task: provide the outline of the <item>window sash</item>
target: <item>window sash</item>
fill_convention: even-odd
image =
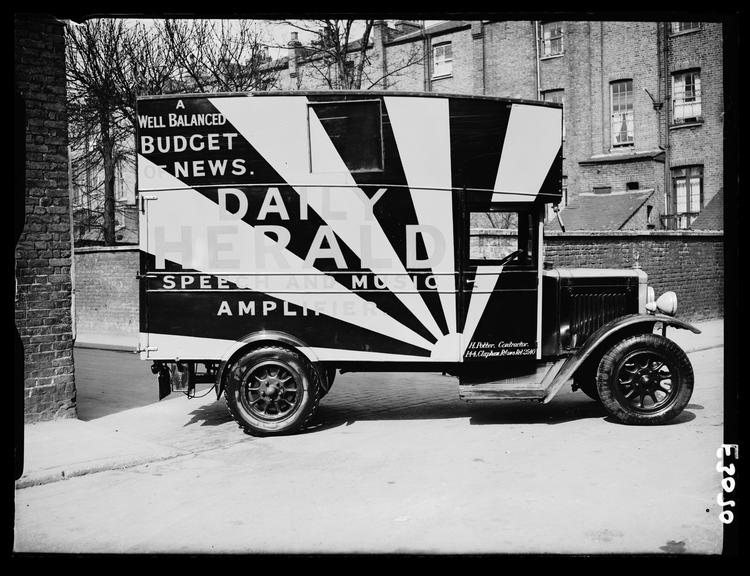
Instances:
[[[541,25],[542,33],[541,32],[542,52],[542,56],[545,57],[563,54],[564,49],[563,40],[563,28],[561,23],[556,22]]]
[[[613,82],[611,85],[611,114],[612,146],[618,146],[634,144],[634,120],[633,97],[633,89],[632,80]]]
[[[679,168],[673,170],[673,191],[674,195],[673,204],[674,213],[678,228],[686,228],[690,225],[700,212],[702,208],[702,197],[703,171],[701,166],[693,166],[689,167]]]
[[[433,46],[433,77],[449,75],[452,73],[452,44],[449,42]]]
[[[702,114],[702,99],[700,73],[696,71],[681,73],[673,75],[673,97],[672,101],[673,109],[673,121],[683,121],[687,119],[699,118]]]
[[[675,34],[683,32],[691,31],[700,29],[700,22],[671,22],[671,33]]]

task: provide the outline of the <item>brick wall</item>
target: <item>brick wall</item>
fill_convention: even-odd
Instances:
[[[137,278],[139,253],[137,247],[91,247],[75,249],[76,291],[76,331],[80,338],[99,334],[132,337],[136,342],[139,330],[138,317],[138,282]]]
[[[617,232],[579,231],[566,233],[547,231],[545,235],[545,260],[556,267],[607,268],[628,268],[633,266],[636,251],[642,268],[648,275],[649,285],[653,286],[657,297],[669,289],[678,295],[678,316],[684,319],[695,320],[724,317],[724,238],[722,232],[666,231],[623,231]],[[507,253],[508,235],[502,231],[473,229],[470,243],[473,254],[490,258],[495,255],[494,250],[503,250],[503,254]]]
[[[703,117],[703,123],[686,127],[672,124],[672,109],[671,102],[665,109],[669,114],[669,128],[670,166],[703,165],[703,181],[704,207],[723,186],[723,99],[723,61],[722,56],[723,44],[722,25],[715,23],[703,23],[698,31],[669,36],[668,43],[669,47],[668,62],[670,76],[667,80],[667,88],[671,98],[672,86],[672,73],[691,69],[700,69],[702,96],[701,112]]]
[[[449,76],[436,78],[432,77],[430,83],[431,91],[441,93],[472,94],[474,87],[474,78],[475,74],[473,54],[473,43],[470,29],[466,28],[455,32],[432,37],[430,47],[434,46],[444,42],[452,42],[452,71]],[[428,58],[432,59],[432,54],[429,54]]]
[[[573,202],[579,193],[590,191],[594,180],[603,180],[616,190],[623,190],[625,181],[639,180],[641,188],[655,188],[662,207],[671,187],[669,166],[703,165],[704,207],[723,185],[723,100],[722,24],[703,22],[699,31],[665,36],[664,23],[644,22],[564,21],[564,53],[560,56],[537,60],[535,23],[531,21],[473,21],[434,26],[425,31],[428,43],[451,41],[453,46],[453,72],[451,76],[430,81],[425,76],[426,66],[415,65],[401,71],[387,82],[387,89],[482,94],[537,99],[537,91],[562,90],[564,94],[566,136],[563,153],[563,173],[567,176],[568,198]],[[675,71],[700,68],[703,91],[703,123],[692,126],[669,127],[671,77]],[[633,80],[634,146],[612,148],[610,83],[614,80]],[[421,50],[423,37],[417,36],[401,41],[392,32],[386,42],[375,36],[371,67],[379,73],[394,68],[411,49]],[[607,162],[592,168],[586,165],[593,155],[655,151],[661,146],[666,149],[666,161],[627,163]],[[312,89],[321,87],[301,64],[302,88]],[[652,98],[664,105],[656,111]]]
[[[495,23],[483,27],[484,56],[483,62],[485,69],[484,74],[485,94],[494,96],[522,98],[534,100],[538,99],[536,87],[536,57],[534,23],[527,21],[508,21]],[[476,75],[481,76],[481,61],[475,63]],[[475,93],[481,94],[481,90]]]
[[[390,70],[402,69],[388,77],[388,89],[403,91],[425,91],[425,67],[423,41],[385,46],[387,58],[387,65]],[[417,62],[408,67],[404,65],[412,60]],[[383,88],[378,85],[378,89]]]
[[[723,317],[723,234],[719,232],[657,231],[589,232],[560,233],[547,231],[545,239],[545,260],[559,267],[626,268],[633,266],[634,253],[638,250],[640,263],[657,295],[669,290],[677,292],[680,318],[693,320]],[[138,328],[138,282],[135,277],[138,269],[138,250],[134,247],[80,248],[75,251],[77,332],[82,339],[84,334],[104,334],[137,338]],[[515,240],[507,234],[472,229],[471,250],[474,257],[493,256],[493,250],[504,249]]]
[[[603,187],[610,186],[613,192],[620,192],[625,191],[627,182],[638,182],[638,189],[654,189],[661,184],[664,167],[664,163],[647,158],[642,160],[626,162],[608,163],[586,163],[578,165],[576,187],[578,194],[592,192],[595,187]],[[660,193],[660,204],[663,205],[663,197]]]
[[[545,240],[545,260],[558,267],[581,267],[610,268],[631,267],[634,262],[634,253],[638,253],[641,267],[648,275],[649,285],[653,286],[657,297],[665,291],[672,290],[678,295],[678,317],[694,320],[723,317],[724,291],[724,240],[722,232],[656,231],[623,232],[547,233]]]
[[[65,50],[62,22],[39,15],[16,15],[15,20],[15,62],[16,88],[23,98],[26,116],[25,219],[23,232],[15,248],[15,276],[16,282],[15,321],[24,349],[24,421],[29,422],[64,417],[76,417],[76,396],[72,350],[71,301],[71,241],[68,182],[67,125],[65,106]]]

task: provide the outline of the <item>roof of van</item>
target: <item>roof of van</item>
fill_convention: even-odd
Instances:
[[[232,97],[245,96],[252,97],[301,96],[317,95],[324,96],[372,96],[444,98],[484,100],[535,105],[562,108],[562,104],[537,100],[481,95],[408,91],[376,90],[298,90],[294,91],[233,92],[206,93],[168,94],[138,96],[138,100],[174,99],[195,98]]]

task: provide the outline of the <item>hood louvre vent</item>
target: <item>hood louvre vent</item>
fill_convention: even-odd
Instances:
[[[631,313],[633,309],[631,292],[632,288],[628,286],[617,286],[574,288],[569,289],[571,343],[573,347],[581,346],[588,337],[605,324],[621,316]]]

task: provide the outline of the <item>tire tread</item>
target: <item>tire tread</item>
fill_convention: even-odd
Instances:
[[[320,384],[318,370],[300,353],[284,346],[264,346],[247,351],[247,352],[276,351],[295,354],[303,366],[307,369],[310,379],[312,402],[307,408],[308,414],[298,422],[290,427],[279,431],[268,431],[259,429],[248,424],[235,409],[235,400],[231,397],[235,387],[228,382],[223,392],[228,412],[241,429],[247,434],[260,437],[292,434],[305,429],[313,418],[322,395],[322,388]],[[247,356],[246,352],[229,371],[229,379],[233,377],[235,371],[241,368],[243,361]]]
[[[688,403],[693,391],[694,377],[692,366],[685,352],[673,341],[663,336],[649,333],[631,336],[614,345],[603,355],[598,367],[596,385],[602,404],[610,415],[622,422],[627,424],[650,425],[662,424],[676,417]],[[662,349],[673,357],[676,362],[680,377],[680,388],[674,401],[663,409],[656,413],[647,415],[630,412],[622,407],[615,396],[611,382],[616,368],[621,359],[631,348],[638,345],[643,345],[649,348]]]

